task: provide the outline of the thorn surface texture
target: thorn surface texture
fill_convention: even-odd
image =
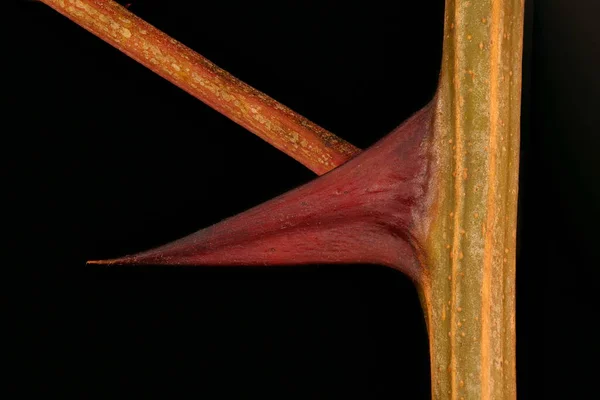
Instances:
[[[111,260],[90,262],[105,264],[200,265],[294,265],[313,263],[369,263],[386,265],[401,270],[417,282],[423,272],[420,266],[421,252],[419,248],[420,236],[424,231],[424,212],[428,203],[428,176],[430,167],[429,140],[432,123],[432,108],[430,104],[418,112],[384,138],[347,163],[311,182],[240,214],[166,245],[137,254]]]

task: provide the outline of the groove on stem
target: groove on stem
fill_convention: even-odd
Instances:
[[[485,0],[477,1],[447,0],[441,77],[437,93],[433,140],[437,171],[431,184],[438,192],[432,211],[432,226],[425,244],[427,278],[420,288],[422,302],[426,313],[430,341],[433,399],[514,399],[516,395],[515,354],[515,278],[516,210],[517,205],[523,4],[522,0]]]

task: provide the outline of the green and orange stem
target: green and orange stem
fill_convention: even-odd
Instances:
[[[516,399],[515,308],[515,262],[523,24],[523,0],[446,0],[446,10],[441,74],[437,93],[428,105],[363,153],[236,79],[197,54],[129,13],[126,9],[110,1],[88,0],[66,1],[42,0],[100,37],[305,164],[319,174],[332,172],[270,201],[175,242],[151,250],[111,260],[91,261],[98,264],[211,265],[281,265],[315,263],[372,263],[386,265],[406,273],[417,285],[426,316],[431,354],[432,395],[433,399]]]
[[[516,398],[515,309],[515,263],[517,198],[518,188],[522,52],[524,0],[446,0],[442,69],[436,99],[434,122],[434,156],[438,173],[433,179],[437,193],[429,215],[433,219],[424,245],[428,275],[420,289],[429,329],[433,397],[437,399],[512,399]]]
[[[41,1],[116,48],[250,131],[320,175],[342,164],[360,152],[359,149],[236,78],[194,51],[133,14],[124,7],[113,1],[105,0],[41,0]]]

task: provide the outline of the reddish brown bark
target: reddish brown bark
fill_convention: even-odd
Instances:
[[[41,0],[68,18],[153,71],[255,134],[320,175],[342,164],[360,152],[356,147],[298,114],[261,92],[244,83],[191,49],[152,26],[113,1],[91,0]]]

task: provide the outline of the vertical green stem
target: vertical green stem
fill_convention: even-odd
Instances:
[[[518,176],[522,38],[523,34],[523,0],[447,0],[441,77],[437,96],[434,134],[435,176],[431,184],[436,193],[426,246],[428,276],[421,288],[422,301],[426,312],[430,339],[433,399],[514,399],[516,394],[515,353],[515,249]]]

